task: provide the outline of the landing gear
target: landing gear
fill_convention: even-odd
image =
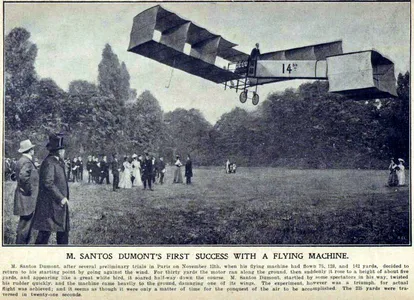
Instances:
[[[244,92],[243,90],[240,94],[239,99],[241,103],[245,103],[247,101],[248,95],[247,96],[248,92],[246,89]]]
[[[252,104],[256,106],[259,102],[259,96],[256,92],[252,92],[253,95],[252,98],[249,98],[248,95],[248,90],[245,90],[241,92],[239,96],[239,99],[241,103],[246,103],[247,99],[251,99],[252,100]]]
[[[253,92],[252,103],[252,104],[256,106],[259,102],[259,95],[255,92]]]

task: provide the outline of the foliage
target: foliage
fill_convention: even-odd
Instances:
[[[36,94],[38,79],[34,65],[37,54],[37,46],[30,41],[30,34],[25,28],[15,28],[6,35],[4,44],[5,60],[5,127],[6,131],[5,138],[5,147],[6,153],[12,153],[15,146],[14,136],[22,137],[26,135],[26,131],[31,127],[31,122],[36,115],[34,113],[36,106],[33,100]]]
[[[255,119],[253,115],[240,108],[235,108],[230,112],[223,115],[222,116],[215,125],[214,128],[217,133],[214,144],[217,157],[213,160],[217,163],[224,162],[229,159],[243,165],[253,165],[257,164],[257,149],[262,146],[264,132],[261,127],[257,127],[255,123]]]
[[[164,136],[163,134],[164,130],[163,123],[163,113],[157,99],[148,91],[144,91],[130,107],[128,107],[126,116],[127,118],[127,125],[125,128],[126,137],[128,138],[129,149],[134,149],[131,151],[142,153],[146,151],[154,152],[158,154],[160,150],[161,142]]]
[[[180,155],[183,157],[189,155],[196,158],[196,163],[198,164],[207,165],[211,163],[208,159],[210,157],[212,146],[209,139],[212,128],[211,124],[207,121],[199,110],[195,109],[186,110],[180,108],[165,114],[164,119],[166,134],[166,139],[163,147],[165,152],[164,156],[166,156],[169,161],[173,161],[175,155]]]
[[[108,43],[103,50],[102,55],[102,59],[98,67],[98,79],[99,85],[98,85],[100,94],[114,97],[119,103],[121,105],[128,99],[127,92],[125,88],[126,83],[124,81],[126,77],[121,70],[121,66],[118,57],[112,50],[111,46]]]

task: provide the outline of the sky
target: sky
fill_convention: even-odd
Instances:
[[[251,111],[257,108],[250,102],[241,105],[235,90],[224,90],[223,86],[186,73],[169,67],[150,59],[127,51],[134,16],[159,3],[5,3],[5,34],[15,27],[25,27],[31,34],[31,41],[38,45],[38,54],[35,67],[41,78],[51,78],[62,88],[67,90],[69,83],[74,80],[84,80],[97,83],[98,67],[105,44],[109,43],[120,60],[125,62],[131,77],[131,87],[137,89],[138,95],[148,89],[158,100],[165,113],[179,107],[187,109],[195,108],[200,110],[209,122],[214,124],[223,113],[229,112],[237,106]],[[262,53],[339,40],[343,40],[343,51],[347,52],[374,49],[394,61],[396,74],[408,71],[410,62],[410,3],[386,3],[382,2],[358,3],[342,2],[300,3],[296,2],[260,3],[162,3],[163,7],[237,44],[237,49],[248,54],[258,41]],[[275,83],[259,87],[259,94],[262,102],[270,93],[290,87],[296,88],[305,81],[294,80],[289,82]]]

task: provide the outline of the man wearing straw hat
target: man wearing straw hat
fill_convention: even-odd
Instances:
[[[36,240],[36,244],[48,244],[51,232],[56,232],[56,236],[57,244],[68,244],[69,236],[69,210],[68,206],[69,192],[68,184],[66,178],[64,158],[65,151],[63,141],[63,136],[58,134],[53,134],[49,136],[49,142],[46,147],[49,151],[49,155],[45,158],[40,167],[39,192],[34,220],[33,228],[39,230],[39,232]]]
[[[36,200],[38,195],[39,181],[39,174],[33,158],[35,145],[33,145],[29,139],[21,141],[19,150],[17,151],[23,155],[18,161],[16,165],[17,186],[15,191],[14,202],[14,215],[20,216],[19,222],[17,228],[16,244],[29,244],[33,222],[33,217],[36,205]]]

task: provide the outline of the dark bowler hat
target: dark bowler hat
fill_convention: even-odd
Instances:
[[[51,134],[49,137],[49,141],[46,147],[49,151],[53,151],[66,148],[65,147],[63,141],[63,135],[57,134]]]

